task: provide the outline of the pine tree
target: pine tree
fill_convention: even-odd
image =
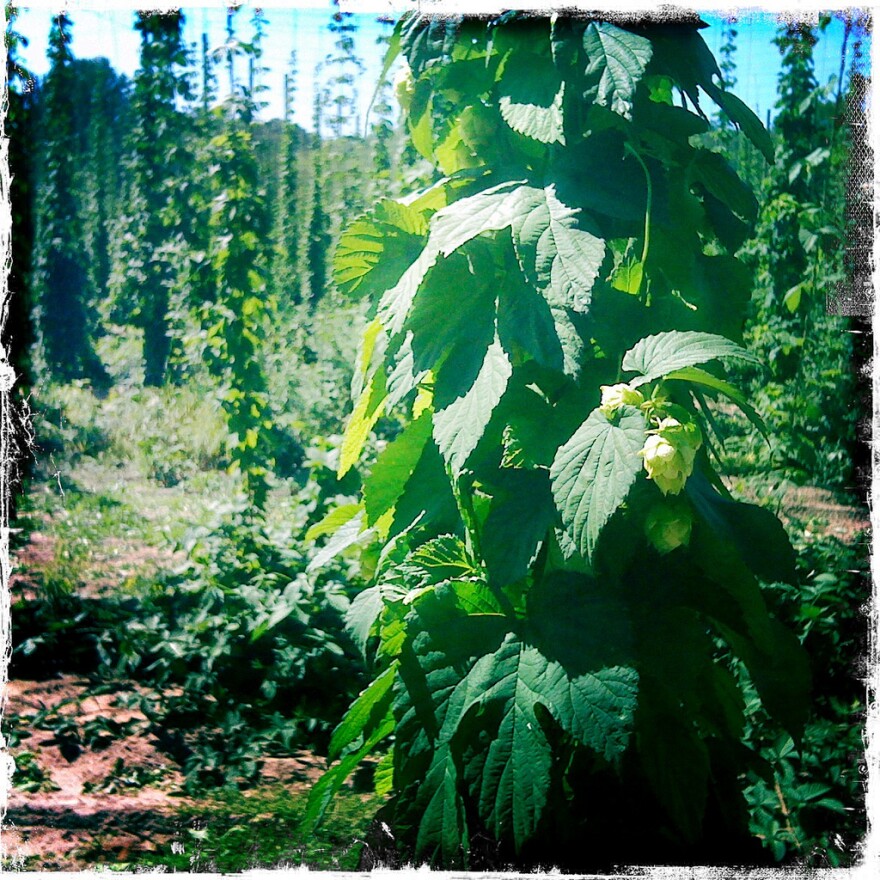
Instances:
[[[62,381],[85,378],[98,385],[106,384],[109,378],[92,345],[95,317],[89,310],[89,282],[82,218],[78,211],[71,148],[76,136],[74,84],[72,69],[73,58],[70,48],[72,21],[63,13],[53,17],[49,38],[50,70],[44,83],[41,140],[44,145],[37,201],[37,221],[33,286],[36,299],[37,346],[39,357],[51,375]]]

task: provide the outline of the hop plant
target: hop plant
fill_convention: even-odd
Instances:
[[[676,499],[672,501],[664,501],[653,506],[647,515],[645,522],[645,533],[650,543],[663,555],[681,547],[689,544],[693,522],[692,514],[688,505],[684,500]]]
[[[641,453],[648,476],[653,480],[664,494],[679,494],[693,470],[696,453],[702,443],[702,436],[698,425],[694,422],[683,423],[674,418],[667,417],[661,420],[657,429],[649,433]]]
[[[624,382],[609,386],[601,386],[602,397],[599,409],[606,418],[610,419],[621,406],[628,404],[639,408],[644,402],[644,395]]]

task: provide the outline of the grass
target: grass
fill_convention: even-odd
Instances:
[[[231,873],[257,868],[306,867],[319,870],[357,871],[362,845],[372,816],[382,803],[379,797],[343,790],[337,797],[324,822],[315,833],[303,833],[299,829],[307,795],[291,796],[290,790],[280,785],[246,792],[223,791],[205,798],[196,806],[182,809],[177,817],[184,827],[175,841],[152,853],[144,853],[131,863],[113,866],[120,870],[142,870],[162,867],[171,871],[214,872]]]

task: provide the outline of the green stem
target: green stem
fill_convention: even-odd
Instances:
[[[461,483],[461,477],[454,474],[450,465],[446,463],[446,471],[457,508],[465,529],[465,542],[468,552],[475,561],[479,562],[482,558],[476,522],[476,516],[473,510],[469,493],[463,490]]]
[[[644,238],[641,260],[642,270],[642,280],[640,284],[640,296],[642,286],[645,281],[645,267],[650,245],[650,236],[652,205],[653,197],[652,183],[649,171],[644,161],[640,155],[630,143],[626,143],[625,148],[638,162],[641,166],[645,175],[646,185],[646,204]]]

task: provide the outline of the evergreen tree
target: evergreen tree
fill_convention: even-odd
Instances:
[[[38,193],[34,277],[38,353],[49,373],[60,380],[86,378],[98,385],[107,383],[107,374],[93,348],[94,316],[89,309],[89,281],[82,219],[78,212],[71,149],[77,132],[74,81],[72,74],[73,57],[70,48],[72,21],[63,13],[53,17],[49,38],[50,69],[44,84],[40,139],[44,145]]]

